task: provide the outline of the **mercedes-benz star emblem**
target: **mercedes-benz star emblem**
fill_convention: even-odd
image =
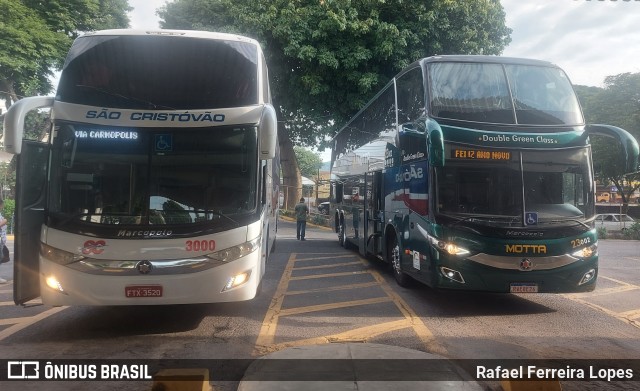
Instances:
[[[520,263],[520,270],[525,271],[530,271],[533,267],[533,263],[530,259],[524,258],[526,259],[522,259]]]
[[[152,271],[153,267],[153,266],[150,261],[145,260],[141,261],[136,264],[136,269],[142,274],[148,274]]]

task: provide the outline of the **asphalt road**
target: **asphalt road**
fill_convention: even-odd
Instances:
[[[325,229],[308,227],[307,241],[295,241],[295,225],[281,220],[276,248],[269,261],[261,295],[250,302],[201,305],[124,307],[47,307],[36,304],[25,308],[13,306],[11,296],[12,282],[0,285],[0,359],[32,358],[47,359],[178,359],[227,360],[250,359],[291,347],[346,342],[377,343],[424,351],[455,359],[540,359],[544,358],[633,360],[640,358],[640,241],[600,240],[600,274],[596,292],[564,295],[539,294],[527,295],[493,294],[435,291],[419,285],[409,288],[398,287],[383,263],[361,259],[355,252],[340,248],[335,234]],[[89,385],[82,382],[20,382],[0,384],[2,390],[48,389],[85,390]],[[640,382],[562,382],[563,390],[639,389]],[[93,390],[150,390],[151,381],[90,383]],[[234,390],[238,384],[235,380],[215,379],[215,390]],[[0,277],[10,280],[13,263],[0,265]],[[486,381],[484,387],[499,390],[498,382]]]

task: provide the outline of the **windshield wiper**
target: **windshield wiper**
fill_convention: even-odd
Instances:
[[[225,214],[218,210],[197,210],[171,211],[167,211],[159,209],[150,209],[150,211],[153,211],[161,213],[166,213],[170,214],[172,212],[186,213],[203,214],[212,214],[226,219],[230,221],[239,227],[241,225],[237,221]]]
[[[155,109],[178,110],[174,108],[169,106],[156,104],[150,101],[145,100],[133,97],[123,95],[115,92],[98,87],[87,85],[78,84],[75,87],[83,88],[95,91],[110,96],[127,100],[127,101],[139,103],[146,105],[146,109]]]
[[[63,220],[59,223],[58,227],[61,227],[76,219],[80,217],[87,216],[92,216],[96,215],[97,216],[101,216],[101,214],[98,214],[90,212],[78,212],[69,216]],[[59,213],[65,215],[67,215],[64,213]]]
[[[442,215],[458,220],[449,226],[453,228],[460,224],[464,222],[476,220],[480,221],[489,222],[501,222],[512,223],[520,221],[520,216],[490,215],[473,215],[465,217],[460,216],[456,215],[440,213]]]

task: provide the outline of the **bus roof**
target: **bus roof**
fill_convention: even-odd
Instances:
[[[115,35],[120,36],[128,35],[135,36],[165,36],[197,38],[223,40],[245,42],[254,44],[259,46],[259,42],[254,39],[239,35],[233,34],[193,30],[180,30],[158,29],[112,29],[108,30],[104,30],[89,32],[79,38],[93,36],[111,36]]]
[[[482,63],[480,62],[488,63],[511,64],[526,65],[558,67],[554,64],[546,61],[533,59],[484,55],[439,55],[421,59],[417,62],[431,63],[438,62],[467,62]]]
[[[406,67],[397,74],[387,83],[383,89],[388,85],[392,83],[394,79],[399,77],[419,64],[424,65],[430,63],[455,62],[482,63],[511,64],[560,68],[551,62],[540,60],[523,58],[486,55],[436,55],[418,60]],[[372,99],[353,116],[349,120],[332,138],[332,143],[336,139],[341,132],[352,122],[352,120],[364,110],[372,100],[376,98],[381,91],[379,91]]]

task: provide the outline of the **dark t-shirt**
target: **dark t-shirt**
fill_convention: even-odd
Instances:
[[[305,221],[306,219],[307,214],[309,210],[306,204],[302,203],[298,203],[295,207],[295,212],[297,221]]]

